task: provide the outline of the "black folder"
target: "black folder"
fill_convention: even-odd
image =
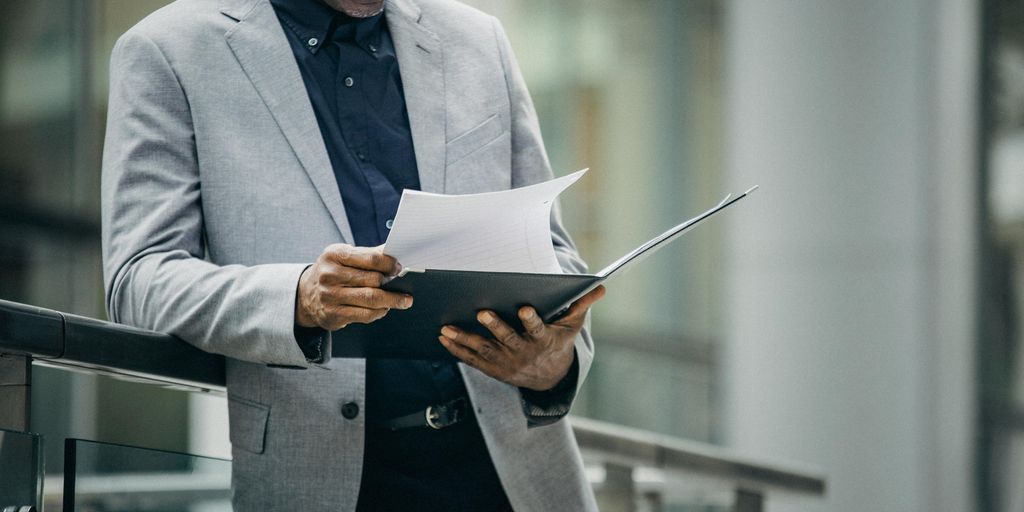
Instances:
[[[755,187],[735,197],[728,196],[716,206],[689,220],[672,228],[615,261],[596,274],[562,274],[441,270],[409,270],[384,285],[385,289],[407,293],[414,297],[414,306],[407,310],[392,310],[383,318],[370,324],[353,324],[333,333],[332,357],[351,358],[421,359],[432,360],[453,358],[438,340],[441,327],[449,324],[484,335],[490,335],[476,320],[477,312],[484,309],[495,311],[502,319],[519,329],[517,312],[520,307],[531,304],[547,322],[557,318],[577,299],[614,276],[620,275],[646,257],[667,245],[698,224],[742,199],[754,191]]]

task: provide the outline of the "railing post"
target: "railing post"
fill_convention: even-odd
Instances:
[[[31,379],[31,357],[23,355],[0,354],[0,428],[10,430],[28,432],[30,425]]]
[[[736,490],[733,512],[763,512],[763,496],[761,492],[748,490],[740,488]]]
[[[652,491],[643,492],[641,496],[641,506],[639,510],[645,512],[654,512],[664,510],[663,495],[662,490],[650,490]]]
[[[633,478],[633,470],[631,466],[610,462],[606,462],[604,466],[605,470],[605,479],[597,494],[599,509],[605,512],[635,512],[635,486]]]

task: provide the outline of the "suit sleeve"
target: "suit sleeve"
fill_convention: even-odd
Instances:
[[[502,59],[510,101],[511,123],[511,163],[513,188],[553,179],[553,175],[543,142],[534,106],[506,35],[499,21],[495,18],[492,22]],[[594,345],[590,333],[590,317],[589,312],[583,329],[575,341],[575,361],[566,378],[550,392],[540,393],[520,389],[522,406],[530,426],[538,426],[553,423],[567,415],[572,403],[590,368],[594,353]],[[572,240],[562,224],[558,202],[552,209],[551,224],[552,241],[559,262],[565,273],[584,273],[588,269],[579,255]]]
[[[172,334],[204,350],[247,361],[267,364],[306,367],[329,357],[329,340],[310,351],[320,357],[307,358],[297,342],[293,327],[297,280],[307,264],[233,265],[219,266],[205,260],[200,172],[188,98],[166,56],[153,40],[131,31],[118,40],[111,58],[110,95],[102,171],[102,244],[107,312],[113,321]]]

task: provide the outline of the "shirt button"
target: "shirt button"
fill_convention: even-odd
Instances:
[[[365,154],[361,152],[358,152],[356,156],[360,161],[365,162],[367,159]]]
[[[386,228],[390,230],[393,226],[394,224],[394,220],[392,219],[388,219],[385,223]]]
[[[343,405],[341,409],[342,416],[347,419],[353,419],[357,417],[359,412],[359,407],[357,403],[353,402],[348,402]]]
[[[320,41],[316,38],[309,38],[307,42],[308,46],[313,47],[317,46],[318,42]]]
[[[431,367],[435,370],[439,370],[441,367],[441,363],[437,362],[433,362],[432,364],[431,362]]]
[[[378,51],[376,46],[371,44],[370,46],[369,44],[369,49],[371,53],[375,53]]]
[[[344,80],[344,85],[347,87],[351,87],[354,85],[354,81],[352,77],[346,77]]]

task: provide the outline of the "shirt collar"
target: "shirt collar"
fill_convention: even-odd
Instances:
[[[383,11],[377,15],[365,18],[354,18],[342,13],[337,13],[334,18],[333,33],[328,36],[334,40],[354,42],[365,49],[369,50],[379,45],[380,34],[382,25]]]
[[[367,18],[353,18],[337,11],[327,5],[321,0],[270,0],[278,16],[284,24],[291,29],[308,50],[315,53],[332,37],[350,40],[354,39],[361,46],[370,46],[378,44],[383,13]]]

